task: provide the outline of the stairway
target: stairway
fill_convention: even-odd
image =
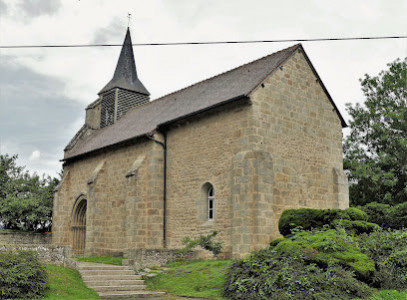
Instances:
[[[166,293],[162,292],[148,291],[144,290],[145,286],[144,281],[140,275],[136,275],[134,271],[126,266],[118,266],[99,263],[77,262],[77,268],[80,273],[83,280],[86,285],[96,291],[102,299],[163,299],[162,296]]]

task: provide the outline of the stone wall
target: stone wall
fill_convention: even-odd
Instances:
[[[74,262],[71,258],[71,247],[53,246],[51,245],[52,233],[35,233],[31,232],[9,231],[6,232],[0,232],[0,251],[23,250],[29,250],[36,251],[40,260],[44,263],[48,263],[72,267]]]
[[[180,252],[176,250],[158,249],[134,249],[129,251],[127,260],[124,260],[124,265],[128,265],[137,270],[141,270],[147,268],[152,268],[162,266],[166,264],[171,261],[178,261],[196,259],[197,255],[195,251],[184,252]]]
[[[230,257],[232,253],[232,239],[231,241],[233,212],[232,201],[232,181],[231,174],[234,155],[245,150],[250,150],[250,142],[247,136],[250,130],[251,107],[247,100],[242,99],[238,102],[178,124],[168,130],[167,143],[168,171],[167,176],[167,212],[168,220],[167,224],[168,248],[182,248],[182,240],[186,237],[196,238],[200,235],[207,235],[214,231],[218,232],[216,239],[223,241],[223,254]],[[214,220],[208,220],[207,187],[209,183],[214,189]]]
[[[267,247],[271,240],[271,236],[275,229],[273,226],[273,186],[274,182],[273,161],[270,153],[258,150],[251,150],[238,153],[233,159],[233,168],[231,173],[232,183],[232,210],[233,214],[232,223],[232,237],[233,256],[238,257],[252,251]]]
[[[60,265],[69,267],[73,267],[74,262],[71,258],[71,251],[69,247],[56,246],[46,245],[27,245],[29,244],[23,245],[14,244],[10,245],[0,245],[0,252],[4,251],[19,250],[31,250],[37,252],[39,258],[41,262],[46,263]]]
[[[0,245],[16,245],[14,244],[23,245],[47,245],[51,244],[52,237],[52,233],[34,233],[30,232],[12,231],[0,232]]]

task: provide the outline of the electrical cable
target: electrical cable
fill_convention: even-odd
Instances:
[[[338,41],[344,41],[367,40],[373,40],[396,39],[406,39],[407,36],[380,36],[378,37],[355,37],[333,38],[325,38],[303,39],[287,39],[265,40],[257,40],[235,41],[219,41],[197,42],[178,42],[156,43],[133,43],[133,46],[171,46],[194,45],[208,45],[231,44],[242,44],[265,43],[272,43],[295,42],[315,42]],[[123,44],[73,44],[71,45],[6,45],[0,46],[0,49],[13,49],[36,48],[75,48],[98,47],[119,47]]]

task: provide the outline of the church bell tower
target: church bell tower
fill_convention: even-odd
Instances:
[[[149,102],[149,96],[150,94],[139,79],[137,74],[129,27],[128,28],[113,78],[105,86],[98,94],[101,99],[100,122],[100,128],[102,128],[113,124],[118,120],[129,110],[134,107],[142,105]]]

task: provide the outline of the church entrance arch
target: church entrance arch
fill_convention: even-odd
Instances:
[[[73,239],[72,244],[72,250],[73,254],[78,255],[84,255],[85,248],[86,232],[86,219],[87,201],[82,195],[76,200],[73,209],[71,225],[72,235]]]

